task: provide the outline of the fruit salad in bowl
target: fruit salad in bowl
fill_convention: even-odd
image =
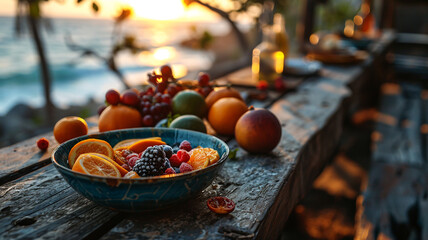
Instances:
[[[60,145],[52,154],[52,161],[54,165],[64,178],[78,193],[100,205],[119,211],[132,212],[150,211],[167,207],[195,196],[210,184],[227,159],[229,151],[227,144],[213,136],[194,131],[165,128],[136,128],[130,129],[110,131],[102,133],[82,136],[68,141]]]

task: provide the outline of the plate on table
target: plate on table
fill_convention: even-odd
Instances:
[[[229,150],[228,145],[224,142],[216,137],[198,132],[180,129],[162,128],[137,128],[131,129],[118,130],[84,136],[73,139],[59,145],[52,154],[52,161],[54,166],[73,189],[83,196],[100,205],[115,210],[125,212],[138,212],[151,211],[168,207],[191,198],[198,194],[204,189],[209,186],[228,158]],[[212,148],[218,152],[220,158],[217,162],[202,169],[170,176],[166,175],[148,177],[132,178],[104,177],[84,174],[73,171],[69,168],[68,157],[69,153],[73,146],[86,139],[93,138],[106,141],[112,146],[123,140],[132,139],[148,138],[151,137],[161,137],[162,141],[171,146],[187,139],[193,147],[199,146]]]
[[[308,53],[306,57],[310,60],[315,60],[328,64],[347,64],[358,63],[365,60],[368,56],[368,54],[366,51],[358,50],[356,51],[313,51]]]
[[[314,75],[318,73],[322,66],[320,62],[318,61],[311,61],[307,59],[301,58],[290,58],[285,60],[285,64],[284,68],[283,75],[288,76],[304,77]]]

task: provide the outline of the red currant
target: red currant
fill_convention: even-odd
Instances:
[[[143,122],[144,126],[150,127],[154,125],[154,120],[152,116],[150,115],[145,115],[143,118]]]
[[[200,73],[198,78],[198,82],[201,87],[208,86],[209,84],[210,78],[208,74],[206,73]]]
[[[130,106],[134,106],[138,105],[139,101],[138,95],[133,91],[131,90],[127,90],[121,95],[121,99],[120,99],[122,103]]]
[[[37,145],[40,150],[45,151],[48,149],[49,145],[49,140],[43,137],[44,138],[40,138],[37,142]]]
[[[111,89],[107,91],[105,95],[106,101],[111,105],[115,105],[119,104],[120,100],[120,94],[117,90]]]
[[[167,79],[172,78],[173,76],[172,70],[170,66],[168,65],[164,65],[160,67],[160,69],[162,76],[166,78]]]

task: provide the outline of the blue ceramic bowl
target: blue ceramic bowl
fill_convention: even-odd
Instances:
[[[114,210],[129,212],[138,212],[155,210],[168,207],[176,203],[193,197],[207,187],[212,181],[224,164],[227,159],[229,152],[228,145],[221,140],[213,136],[193,131],[179,129],[161,128],[138,128],[132,129],[119,130],[79,137],[68,141],[56,148],[52,155],[52,162],[56,168],[70,185],[74,189],[83,196],[93,201],[98,204]],[[104,140],[108,142],[113,146],[120,141],[126,139],[154,137],[156,136],[161,137],[163,141],[170,145],[179,143],[183,140],[188,140],[193,147],[199,146],[212,148],[218,151],[221,159],[216,163],[203,169],[177,175],[177,176],[165,178],[160,176],[131,179],[93,176],[71,171],[68,165],[68,156],[69,152],[74,145],[80,141],[90,138],[95,138]]]

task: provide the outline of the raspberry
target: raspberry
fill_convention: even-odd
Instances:
[[[127,149],[121,151],[121,155],[125,158],[129,155],[133,153],[133,152]]]
[[[126,156],[126,160],[128,161],[132,158],[134,157],[138,157],[140,156],[136,153],[132,153]]]
[[[127,164],[122,164],[124,165],[120,166],[128,171],[131,171],[131,169],[129,165]]]
[[[179,150],[177,153],[177,157],[179,158],[180,162],[185,162],[189,161],[190,157],[189,153],[185,150]]]
[[[133,171],[137,172],[138,175],[142,177],[151,176],[155,176],[162,175],[169,166],[169,160],[165,156],[162,146],[156,146],[148,147],[143,153],[142,158],[137,161],[133,167]]]
[[[192,149],[190,142],[186,141],[188,140],[183,140],[180,144],[179,148],[184,150],[189,151]]]
[[[128,161],[128,164],[131,169],[135,166],[136,160],[137,162],[140,158],[137,156],[133,156],[135,157],[131,157]]]
[[[181,162],[177,155],[178,154],[173,154],[170,158],[169,160],[171,165],[171,166],[175,167],[179,167],[181,164]]]
[[[171,168],[167,168],[165,172],[165,174],[175,174],[176,173],[174,169],[170,167]]]
[[[268,83],[266,81],[262,80],[263,81],[259,81],[257,85],[257,89],[262,90],[260,91],[264,91],[268,89]]]
[[[193,171],[193,169],[191,165],[187,163],[183,162],[180,166],[179,171],[180,169],[180,173],[183,173]]]
[[[37,145],[40,150],[45,151],[46,151],[49,146],[49,140],[47,140],[47,139],[43,137],[44,138],[40,138],[37,142]]]

